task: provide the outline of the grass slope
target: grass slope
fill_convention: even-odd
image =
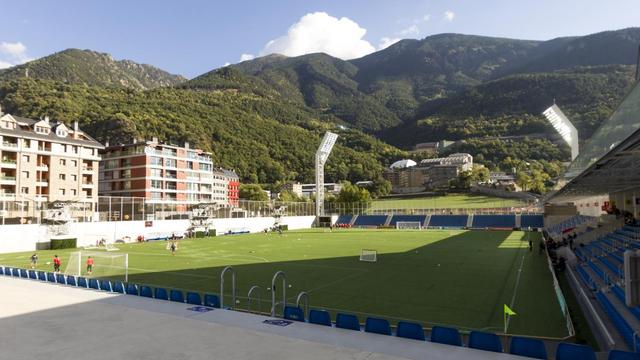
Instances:
[[[553,289],[544,255],[527,251],[527,236],[536,236],[534,248],[537,248],[538,234],[506,231],[481,232],[467,231],[419,231],[342,230],[332,232],[312,231],[287,232],[281,236],[274,234],[256,234],[181,241],[177,256],[170,256],[165,242],[119,245],[120,251],[129,253],[130,281],[160,286],[218,293],[220,271],[227,265],[232,265],[238,273],[239,308],[247,308],[246,294],[250,286],[259,285],[262,289],[262,311],[269,311],[271,293],[267,291],[274,273],[279,270],[285,271],[291,288],[287,289],[288,302],[294,302],[299,291],[308,291],[312,307],[358,314],[362,322],[367,314],[393,319],[409,319],[429,325],[445,324],[463,329],[482,329],[501,332],[503,324],[502,305],[513,301],[513,309],[519,314],[511,319],[508,333],[557,337],[565,336],[567,331]],[[0,264],[27,267],[30,253],[0,255]],[[359,262],[358,258],[362,248],[376,249],[379,255],[376,263]],[[51,266],[44,263],[53,256],[53,251],[40,251],[40,269],[50,270]],[[63,270],[72,250],[56,251],[63,258]],[[100,276],[102,259],[97,258],[95,276]],[[519,272],[521,277],[516,290],[515,286]]]

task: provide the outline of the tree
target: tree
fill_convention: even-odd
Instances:
[[[377,198],[381,196],[388,195],[391,191],[392,186],[390,182],[382,177],[379,177],[374,180],[372,185],[367,188],[370,192],[370,193],[373,198]]]
[[[239,194],[240,198],[244,200],[261,201],[267,201],[269,200],[266,192],[265,192],[259,184],[241,184]]]
[[[343,186],[336,199],[336,202],[343,203],[367,203],[371,202],[371,196],[370,192],[366,189],[352,184],[348,182],[341,183]]]
[[[304,196],[300,196],[293,192],[288,190],[284,190],[280,192],[279,200],[285,202],[308,202],[310,199]]]

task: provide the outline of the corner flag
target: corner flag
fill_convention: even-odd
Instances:
[[[506,315],[513,316],[517,314],[505,304],[504,305],[504,312]]]
[[[507,331],[507,316],[513,316],[517,314],[505,304],[504,305],[504,332],[506,335]]]

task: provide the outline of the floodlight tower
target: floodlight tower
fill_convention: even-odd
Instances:
[[[330,132],[326,132],[322,141],[316,152],[315,159],[316,183],[316,216],[319,217],[324,215],[324,166],[338,137],[337,134]]]
[[[578,132],[574,125],[569,120],[555,103],[543,112],[543,114],[562,138],[569,146],[571,150],[571,161],[575,160],[579,153],[579,143]]]

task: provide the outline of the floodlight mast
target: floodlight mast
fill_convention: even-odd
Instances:
[[[543,112],[543,114],[554,128],[558,132],[562,138],[569,146],[571,150],[571,161],[575,160],[579,153],[579,144],[578,131],[556,104],[554,104]]]
[[[316,216],[319,217],[324,215],[324,166],[338,137],[337,134],[330,132],[326,132],[320,145],[317,150],[315,157],[316,185]]]

